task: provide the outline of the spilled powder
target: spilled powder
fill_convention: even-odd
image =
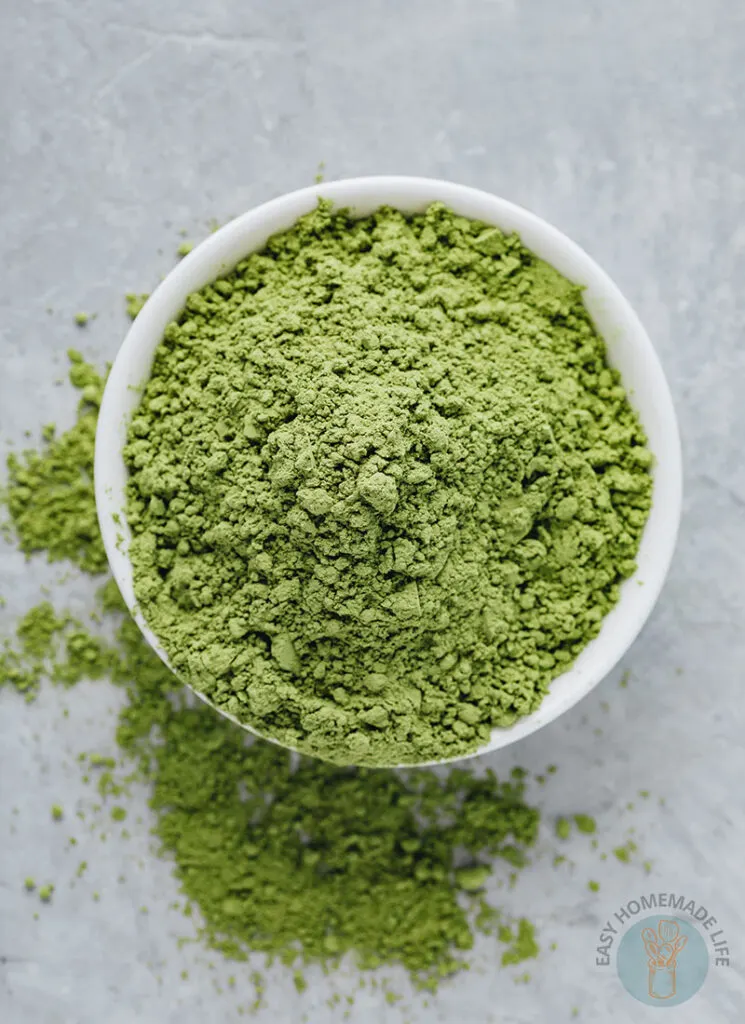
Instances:
[[[96,423],[105,381],[94,368],[84,362],[80,354],[72,349],[68,354],[71,362],[70,381],[80,392],[77,421],[73,427],[57,438],[53,425],[44,427],[45,446],[40,450],[28,450],[18,455],[12,452],[7,459],[8,480],[4,497],[11,517],[19,547],[26,554],[44,550],[49,561],[68,560],[89,573],[104,573],[107,569],[107,561],[98,527],[93,488],[93,467]]]
[[[56,683],[72,685],[84,679],[99,679],[109,675],[112,667],[112,655],[101,640],[91,635],[84,625],[73,617],[65,613],[58,615],[50,602],[46,601],[33,607],[20,620],[16,628],[15,644],[7,638],[0,643],[0,685],[11,685],[29,701],[36,697],[42,680],[49,678]]]

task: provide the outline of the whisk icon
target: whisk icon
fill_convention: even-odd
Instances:
[[[681,935],[678,923],[674,920],[660,919],[656,930],[650,927],[644,928],[641,933],[641,938],[648,956],[649,976],[649,995],[653,998],[662,1000],[672,998],[677,993],[676,976],[678,956],[688,941],[686,935]]]

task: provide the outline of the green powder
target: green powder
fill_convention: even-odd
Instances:
[[[46,662],[53,652],[57,634],[65,627],[65,620],[58,619],[51,604],[45,602],[33,608],[21,619],[16,628],[17,645],[14,647],[8,639],[4,640],[0,652],[0,685],[11,685],[17,690],[26,695],[27,700],[32,700],[37,692],[45,672]]]
[[[81,679],[109,676],[128,692],[116,732],[124,761],[96,754],[83,757],[84,769],[96,771],[102,797],[126,793],[132,761],[152,785],[155,831],[183,889],[187,914],[198,914],[203,939],[229,956],[241,959],[255,949],[288,963],[321,962],[331,967],[348,952],[364,967],[403,962],[418,984],[433,988],[439,979],[467,962],[476,931],[497,935],[506,945],[504,963],[517,963],[538,953],[533,926],[523,919],[509,925],[486,899],[492,873],[499,881],[499,862],[522,867],[537,834],[538,812],[524,801],[524,772],[516,771],[509,783],[456,768],[443,777],[428,771],[397,773],[342,769],[293,757],[265,743],[253,742],[203,705],[191,706],[186,693],[146,644],[129,616],[111,579],[99,592],[98,608],[104,621],[119,620],[115,644],[108,643],[47,601],[31,610],[18,624],[15,637],[0,654],[0,679],[33,700],[44,676],[68,685]],[[8,497],[19,544],[26,552],[45,551],[50,559],[67,558],[93,573],[105,569],[90,480],[101,377],[74,354],[71,379],[85,391],[75,427],[57,439],[49,427],[43,449],[11,460]],[[250,973],[260,1003],[265,983],[260,974]],[[575,815],[577,828],[589,832],[590,819]],[[38,894],[48,902],[55,887],[43,885]],[[118,821],[124,809],[117,804],[107,811]],[[32,892],[37,883],[28,877],[23,884]],[[87,864],[81,861],[76,876],[83,877]],[[384,495],[386,485],[367,492]]]
[[[126,296],[126,311],[128,316],[133,320],[137,317],[149,297],[149,293],[128,293]]]
[[[490,732],[536,710],[550,685],[597,633],[630,573],[650,504],[651,479],[645,438],[582,302],[581,291],[500,230],[455,216],[438,204],[412,219],[388,209],[356,222],[325,204],[222,279],[189,298],[179,319],[167,328],[124,452],[131,473],[128,508],[137,599],[177,672],[225,712],[282,743],[336,764],[398,764],[463,755],[488,741]]]
[[[107,562],[98,527],[93,491],[93,467],[95,430],[104,381],[92,367],[84,363],[81,354],[71,350],[68,354],[71,361],[70,381],[82,392],[76,425],[59,438],[54,437],[54,428],[45,428],[45,447],[40,451],[26,451],[20,456],[11,453],[7,458],[8,478],[6,500],[20,548],[27,554],[44,549],[50,561],[70,560],[89,573],[105,572]]]
[[[477,857],[493,858],[533,844],[539,815],[524,803],[521,784],[500,783],[491,775],[479,780],[465,772],[442,781],[429,772],[407,776],[361,770],[344,770],[304,759],[293,769],[290,754],[263,743],[247,744],[238,730],[201,707],[168,712],[161,724],[162,745],[146,744],[148,756],[155,756],[153,805],[159,813],[157,828],[164,850],[175,857],[176,873],[186,897],[198,904],[204,922],[202,933],[209,944],[240,960],[251,950],[262,950],[292,964],[295,960],[333,962],[351,952],[361,968],[401,962],[419,984],[432,987],[439,978],[463,966],[474,939],[474,914],[463,899],[471,889],[455,859],[465,853],[472,861],[471,872],[478,872]]]
[[[48,677],[55,683],[70,686],[84,679],[100,679],[111,674],[113,656],[101,640],[91,635],[79,621],[67,614],[58,616],[50,602],[46,601],[33,607],[21,619],[16,628],[15,644],[7,637],[0,646],[0,687],[8,685],[25,694],[27,700],[33,700],[43,679]],[[64,649],[64,658],[60,654],[60,649]]]
[[[534,927],[528,920],[523,918],[518,923],[517,932],[513,935],[510,929],[502,929],[501,939],[511,943],[510,947],[502,955],[501,961],[503,966],[520,963],[527,959],[537,957],[539,950],[535,937]]]
[[[50,883],[40,887],[38,890],[39,897],[41,901],[47,903],[51,901],[55,886]]]
[[[125,795],[134,770],[151,784],[156,833],[165,856],[172,859],[188,913],[198,912],[201,936],[207,944],[240,961],[257,951],[292,965],[317,962],[332,967],[348,954],[363,968],[401,963],[420,987],[433,988],[441,978],[466,965],[477,931],[490,935],[499,912],[487,902],[486,890],[500,863],[521,867],[537,836],[539,813],[525,801],[525,773],[516,769],[509,781],[456,768],[444,776],[428,771],[396,773],[340,768],[297,757],[261,741],[249,742],[245,733],[191,697],[145,642],[135,622],[128,615],[112,579],[100,587],[94,621],[117,626],[113,644],[95,635],[70,615],[57,613],[47,601],[24,616],[6,653],[19,672],[7,676],[0,661],[0,678],[33,699],[44,676],[65,683],[107,675],[128,694],[116,728],[123,764],[97,752],[80,756],[81,770],[94,773],[103,799]],[[79,423],[56,442],[69,461],[61,466],[57,519],[47,517],[47,488],[34,488],[26,499],[24,524],[35,524],[36,549],[45,551],[71,532],[67,517],[93,516],[93,493],[86,491],[89,508],[81,504],[77,476]],[[519,945],[507,924],[510,963],[536,953],[532,945]],[[121,823],[127,813],[119,802],[106,808],[110,818]],[[84,545],[72,547],[79,564],[90,564]],[[82,403],[78,416],[87,419],[91,410]],[[83,877],[87,864],[81,861],[75,877]],[[51,900],[52,885],[39,891]],[[51,813],[56,820],[62,809],[55,804]]]
[[[637,844],[632,840],[628,840],[625,844],[617,847],[612,850],[617,859],[623,863],[630,863],[632,856],[637,850]]]
[[[587,834],[594,834],[597,828],[595,819],[593,817],[583,814],[574,814],[574,821],[577,828],[580,832]]]

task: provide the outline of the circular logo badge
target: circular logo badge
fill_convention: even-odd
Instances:
[[[624,935],[618,948],[616,965],[619,977],[628,992],[639,1001],[649,1006],[670,1007],[679,1005],[690,999],[703,985],[709,966],[708,951],[703,937],[692,922],[677,917],[667,918],[655,915],[636,922]]]

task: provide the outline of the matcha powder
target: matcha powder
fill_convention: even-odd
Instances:
[[[538,835],[539,811],[526,801],[524,772],[516,767],[508,779],[456,769],[442,775],[425,769],[400,773],[341,768],[304,758],[256,740],[192,697],[147,644],[110,578],[99,590],[91,621],[104,638],[46,600],[26,613],[0,648],[0,683],[33,702],[44,678],[65,687],[84,679],[109,678],[127,692],[115,733],[122,761],[91,752],[78,756],[85,780],[95,784],[100,811],[115,823],[129,818],[120,803],[136,778],[150,784],[153,830],[163,854],[171,860],[183,898],[182,907],[207,945],[240,962],[260,953],[293,969],[298,988],[304,987],[303,965],[339,966],[345,957],[364,970],[401,964],[419,989],[434,990],[441,979],[466,966],[479,931],[508,946],[500,956],[507,965],[538,955],[532,927],[526,919],[510,920],[489,902],[505,873],[525,867]],[[96,405],[82,402],[76,424],[62,436],[48,431],[42,449],[23,458],[31,476],[21,477],[21,461],[11,456],[7,503],[23,515],[12,518],[20,547],[33,537],[33,550],[76,561],[93,574],[98,568],[101,539],[95,528],[93,493],[85,484],[88,476],[87,443],[80,440],[95,431]],[[74,353],[71,378],[82,390],[98,378]],[[261,1003],[264,980],[252,967],[241,974],[242,990],[252,980]],[[38,888],[39,898],[48,903],[55,888],[51,883]],[[75,532],[76,525],[92,523],[90,538]],[[62,806],[51,806],[54,821],[66,818]],[[75,879],[83,878],[88,863],[80,862]],[[36,882],[29,876],[24,888],[36,893]],[[56,515],[48,515],[52,496]]]
[[[70,560],[89,573],[103,573],[108,565],[98,526],[93,489],[93,468],[96,424],[105,380],[85,361],[79,352],[70,349],[70,381],[81,393],[76,424],[58,438],[53,425],[44,426],[43,434],[46,445],[42,451],[29,450],[20,455],[12,454],[7,458],[8,480],[5,497],[21,549],[27,554],[45,549],[49,561]]]
[[[325,203],[188,302],[178,321],[167,327],[124,452],[131,474],[128,508],[137,599],[177,672],[223,710],[267,736],[334,763],[398,764],[460,756],[486,742],[492,727],[509,725],[538,707],[551,682],[599,631],[603,617],[618,599],[620,582],[630,575],[651,499],[650,451],[577,288],[523,247],[518,238],[454,215],[437,203],[412,219],[387,208],[358,222]]]

